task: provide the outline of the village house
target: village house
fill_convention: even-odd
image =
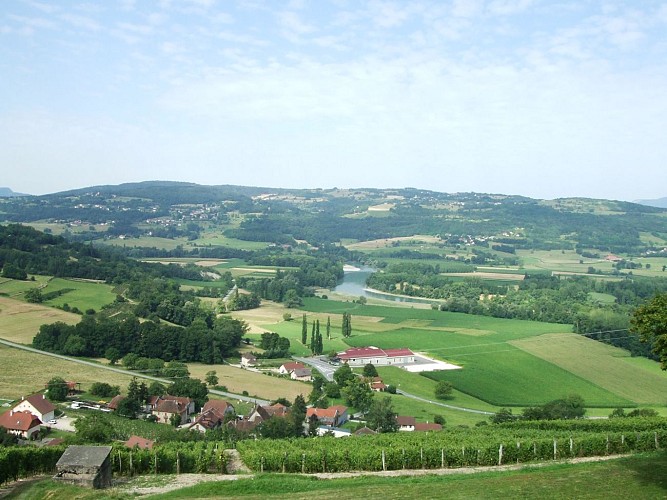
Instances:
[[[384,365],[407,364],[415,362],[415,355],[409,348],[387,349],[383,349],[372,346],[367,347],[351,348],[338,354],[338,358],[343,362],[353,366],[364,366],[368,364],[377,365]]]
[[[307,382],[312,380],[312,372],[310,368],[299,368],[301,369],[296,369],[291,372],[290,377],[292,380],[303,381]]]
[[[195,402],[189,398],[165,395],[163,396],[150,396],[147,407],[150,408],[150,413],[156,417],[158,423],[171,423],[172,415],[178,415],[180,419],[180,425],[188,422],[195,409]]]
[[[12,408],[15,412],[26,411],[36,416],[43,424],[54,419],[55,415],[56,406],[48,400],[44,394],[34,394],[24,398]]]
[[[349,419],[348,412],[348,408],[342,405],[336,405],[325,409],[312,407],[307,409],[306,418],[307,422],[313,416],[315,416],[321,424],[329,426],[337,427],[345,423]]]
[[[255,356],[249,353],[245,353],[241,355],[241,366],[246,368],[253,367],[257,365],[257,360]]]
[[[189,430],[195,430],[201,432],[205,432],[219,428],[223,425],[226,417],[236,414],[233,405],[225,401],[217,400],[209,400],[204,406],[200,414],[193,423],[193,424],[188,427]]]
[[[398,426],[398,431],[414,431],[415,429],[416,420],[415,417],[409,416],[397,416],[396,419]]]
[[[415,423],[414,430],[414,431],[418,432],[421,431],[438,431],[442,430],[442,425],[440,424],[434,423],[430,423],[426,422],[428,423]]]
[[[379,377],[368,377],[370,378],[366,379],[372,391],[379,392],[383,392],[387,390],[387,385],[383,383],[382,379]]]
[[[279,374],[282,375],[290,375],[294,370],[307,368],[302,363],[296,362],[287,362],[289,363],[284,363],[279,369]]]
[[[41,422],[39,418],[28,411],[16,411],[12,409],[0,415],[0,427],[5,428],[8,433],[18,436],[19,438],[28,440],[33,439],[40,429]]]

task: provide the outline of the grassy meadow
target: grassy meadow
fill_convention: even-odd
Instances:
[[[131,380],[131,376],[75,362],[52,357],[47,355],[34,353],[0,345],[0,367],[11,367],[10,371],[4,368],[0,377],[0,399],[15,399],[44,389],[47,381],[56,375],[68,380],[82,383],[82,390],[88,390],[93,382],[105,382],[125,388]],[[36,367],[41,367],[36,373]]]
[[[65,312],[61,310],[37,304],[32,304],[0,296],[0,338],[14,342],[24,344],[31,344],[34,336],[39,331],[39,327],[43,324],[61,321],[70,324],[75,324],[79,322],[81,317],[77,314]]]

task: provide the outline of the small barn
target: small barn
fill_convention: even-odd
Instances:
[[[111,486],[112,482],[112,475],[110,454],[112,449],[110,446],[69,446],[65,451],[56,464],[56,474],[53,479],[98,489],[107,488]]]

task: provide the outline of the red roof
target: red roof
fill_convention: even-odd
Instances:
[[[45,414],[55,410],[56,408],[46,397],[44,394],[38,394],[34,394],[25,398],[36,410],[42,414]]]
[[[325,409],[312,407],[307,409],[307,419],[313,415],[314,415],[318,418],[329,418],[333,419],[338,415],[343,415],[347,410],[347,406],[337,405]]]
[[[202,409],[202,413],[206,412],[209,410],[214,409],[222,414],[229,411],[230,406],[233,411],[235,407],[226,401],[220,400],[210,400],[205,403]]]
[[[413,426],[415,427],[414,431],[438,431],[442,430],[442,426],[441,424],[431,423],[417,423]]]
[[[339,358],[345,360],[362,358],[383,357],[411,356],[415,354],[408,348],[389,349],[383,349],[371,346],[370,347],[352,348],[348,349],[344,352],[339,354]]]
[[[0,427],[3,427],[8,430],[13,430],[25,432],[41,424],[42,423],[39,418],[28,411],[16,411],[10,410],[1,415],[0,416]]]
[[[399,426],[414,426],[416,425],[416,421],[415,417],[409,416],[398,416],[397,415],[396,420]]]
[[[153,445],[154,445],[154,441],[139,436],[133,435],[125,442],[125,446],[129,448],[134,448],[135,446],[141,449],[152,449]]]

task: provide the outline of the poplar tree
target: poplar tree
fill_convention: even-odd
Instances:
[[[307,333],[308,333],[306,314],[304,313],[302,317],[302,326],[301,341],[303,345],[307,345]]]

